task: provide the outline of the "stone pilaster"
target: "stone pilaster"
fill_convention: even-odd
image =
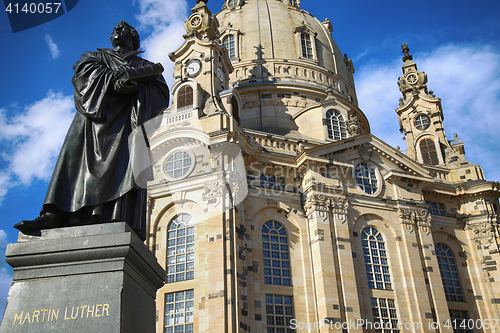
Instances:
[[[453,328],[443,326],[450,318],[449,312],[438,263],[434,246],[434,243],[431,232],[431,221],[432,217],[427,209],[420,209],[412,211],[413,220],[417,231],[417,235],[420,240],[419,249],[421,253],[421,257],[424,273],[427,278],[429,292],[429,296],[433,304],[434,311],[436,316],[435,321],[439,323],[440,328],[440,332],[447,333],[453,333]]]
[[[426,266],[423,260],[423,254],[421,250],[422,245],[420,241],[418,233],[427,231],[428,225],[428,221],[423,218],[422,213],[419,219],[419,211],[405,207],[400,207],[397,212],[402,229],[402,237],[399,243],[402,258],[404,258],[402,263],[404,287],[406,291],[406,298],[408,303],[404,305],[406,318],[404,321],[417,322],[423,323],[421,332],[435,332],[435,330],[429,328],[428,322],[433,321],[432,315],[430,295],[426,283],[427,276],[424,272]]]
[[[480,216],[472,216],[465,220],[466,224],[465,228],[469,247],[471,251],[467,258],[468,268],[473,289],[477,308],[480,318],[474,318],[484,320],[490,318],[500,318],[500,274],[496,263],[500,262],[500,255],[497,242],[498,232],[498,217],[495,215],[482,215]],[[493,332],[496,330],[484,329],[484,332]]]
[[[337,285],[337,275],[331,238],[332,231],[330,225],[330,200],[322,194],[313,194],[308,197],[305,204],[305,209],[308,221],[309,241],[312,258],[312,262],[313,278],[315,286],[317,311],[319,320],[330,320],[341,321],[342,319],[339,307],[340,301],[340,297]],[[324,326],[318,332],[337,332]]]
[[[151,244],[151,240],[152,241],[154,236],[153,231],[153,226],[151,225],[152,221],[152,216],[155,205],[155,200],[152,196],[148,196],[147,201],[147,208],[146,212],[147,216],[147,221],[146,240],[146,244],[153,253],[154,253],[154,244]]]
[[[344,322],[355,322],[362,317],[360,308],[357,284],[353,259],[348,219],[348,211],[349,203],[345,197],[340,196],[330,198],[330,204],[332,209],[334,236],[334,244],[336,244],[336,251],[340,278],[341,292],[343,303],[343,310],[345,314]],[[357,326],[349,328],[349,332],[363,332],[362,326]]]

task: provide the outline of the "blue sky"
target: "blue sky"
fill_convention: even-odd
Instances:
[[[360,106],[370,121],[372,133],[392,145],[406,149],[394,110],[398,105],[399,94],[396,81],[401,74],[401,43],[407,42],[418,68],[428,74],[428,86],[442,101],[445,116],[444,127],[449,140],[456,132],[464,141],[468,160],[483,167],[488,180],[500,181],[500,150],[497,137],[500,111],[500,1],[488,0],[448,0],[409,2],[390,0],[371,1],[363,0],[301,0],[301,7],[321,20],[330,19],[334,27],[333,36],[343,53],[347,53],[354,63],[356,87]],[[172,64],[167,55],[182,44],[183,24],[196,0],[80,0],[79,4],[68,13],[50,22],[22,32],[12,33],[5,12],[0,13],[0,33],[2,44],[0,106],[0,253],[4,254],[6,244],[17,241],[17,232],[11,226],[23,219],[32,219],[38,215],[59,149],[73,115],[72,66],[83,52],[109,46],[109,37],[113,27],[123,19],[138,29],[146,59],[161,62],[166,69],[164,76],[171,87]],[[0,259],[0,316],[11,280],[11,268]],[[223,0],[209,0],[208,5],[214,14],[222,8]]]

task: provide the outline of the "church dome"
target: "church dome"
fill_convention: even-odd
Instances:
[[[228,51],[234,70],[230,75],[231,86],[237,90],[242,98],[243,105],[241,118],[243,127],[283,135],[296,131],[307,135],[305,131],[298,128],[298,123],[305,123],[304,119],[293,118],[300,114],[305,117],[304,110],[324,101],[327,97],[327,90],[333,91],[334,95],[349,104],[348,109],[357,109],[357,100],[354,86],[352,61],[342,54],[332,37],[332,24],[327,18],[322,22],[300,7],[299,0],[226,0],[222,10],[216,14],[219,24],[220,39]]]
[[[355,96],[352,74],[352,70],[331,35],[332,27],[329,19],[321,22],[315,17],[300,7],[290,5],[290,0],[228,0],[221,11],[217,15],[220,24],[221,40],[231,34],[234,38],[235,47],[233,60],[240,63],[264,61],[284,65],[292,60],[294,65],[301,64],[303,68],[316,74],[309,73],[305,78],[310,78],[319,83],[328,83],[328,76],[332,75],[332,84],[339,79],[341,88],[345,85],[347,89],[346,93]],[[320,73],[323,78],[319,80]]]

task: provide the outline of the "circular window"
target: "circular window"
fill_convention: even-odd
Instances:
[[[430,120],[429,116],[422,114],[421,114],[417,116],[415,120],[415,127],[418,129],[423,130],[427,129],[430,125]]]
[[[195,16],[191,19],[190,23],[193,28],[197,28],[201,25],[202,21],[201,17],[199,16]]]
[[[360,190],[367,194],[372,195],[378,195],[380,192],[380,188],[377,174],[378,170],[375,166],[370,166],[365,162],[361,162],[356,165],[356,169],[355,176],[357,185]]]
[[[191,172],[195,165],[194,160],[194,155],[192,151],[184,149],[171,152],[167,157],[164,164],[164,171],[167,178],[173,180],[178,180],[183,178],[187,176]]]
[[[409,84],[413,84],[417,83],[418,79],[418,78],[416,74],[409,74],[406,78],[406,80]]]
[[[235,8],[237,4],[237,0],[229,0],[228,3],[228,7],[233,8]]]

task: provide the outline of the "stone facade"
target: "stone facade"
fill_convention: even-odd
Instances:
[[[418,71],[405,43],[403,47],[403,74],[398,83],[403,96],[396,111],[409,148],[404,152],[392,147],[371,134],[368,119],[358,107],[353,78],[354,66],[333,41],[330,20],[321,22],[300,8],[300,1],[228,0],[221,11],[213,16],[202,0],[186,21],[185,43],[169,56],[175,62],[173,105],[164,113],[162,125],[150,140],[156,179],[149,184],[149,237],[146,242],[167,272],[167,282],[157,295],[157,332],[174,332],[175,326],[183,326],[186,332],[292,332],[341,332],[344,323],[360,323],[348,327],[346,332],[376,332],[373,325],[387,319],[407,326],[401,332],[438,332],[454,332],[449,320],[462,317],[491,323],[473,332],[499,332],[492,320],[500,317],[500,276],[496,264],[500,260],[498,220],[500,188],[498,182],[485,181],[481,167],[466,161],[463,140],[445,138],[441,100],[428,90],[426,73]],[[318,328],[318,321],[327,320],[331,325]]]

